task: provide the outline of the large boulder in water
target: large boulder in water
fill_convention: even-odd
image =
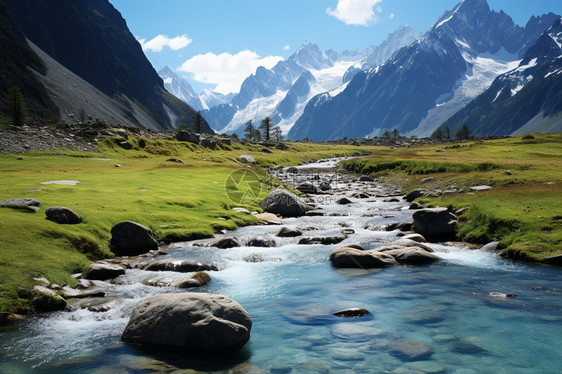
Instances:
[[[151,230],[138,223],[130,221],[124,221],[115,225],[111,230],[112,237],[111,242],[111,248],[114,253],[119,256],[133,256],[147,253],[151,250],[158,250],[158,244]]]
[[[457,225],[457,217],[446,208],[441,208],[433,208],[421,209],[414,212],[413,216],[415,231],[429,240],[444,240],[453,238],[455,236]]]
[[[329,258],[333,265],[338,268],[382,268],[388,266],[396,265],[397,261],[392,256],[383,252],[371,251],[366,251],[344,246],[337,249],[331,253]]]
[[[260,207],[267,212],[280,215],[284,217],[296,217],[303,216],[306,212],[306,204],[299,199],[296,195],[280,187],[279,187],[269,193],[267,197],[260,203]]]
[[[112,279],[125,274],[125,268],[121,265],[105,263],[93,263],[89,265],[89,266],[84,275],[85,278],[91,280],[105,280]]]
[[[252,323],[250,317],[243,307],[235,301],[225,296],[213,294],[188,293],[158,295],[149,297],[142,301],[135,309],[122,335],[122,341],[135,345],[165,349],[175,349],[188,355],[197,354],[205,354],[218,355],[238,350],[244,346],[249,339]]]

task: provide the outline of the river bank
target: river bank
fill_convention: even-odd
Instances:
[[[329,254],[344,244],[359,244],[367,249],[377,248],[399,239],[406,233],[399,230],[385,231],[389,224],[411,221],[412,212],[394,186],[359,180],[358,176],[330,168],[330,161],[289,169],[275,169],[275,174],[296,187],[303,181],[330,182],[328,193],[310,195],[307,199],[316,208],[303,218],[282,218],[282,225],[245,226],[210,239],[174,244],[163,250],[166,254],[158,257],[159,261],[194,261],[216,265],[219,271],[209,271],[212,280],[197,292],[219,293],[235,299],[249,312],[254,324],[250,341],[242,351],[225,359],[181,358],[177,355],[139,350],[120,343],[120,336],[135,305],[148,295],[179,292],[175,287],[155,287],[147,284],[146,279],[162,278],[179,279],[186,275],[173,272],[152,272],[134,265],[153,260],[138,258],[124,274],[113,281],[97,284],[106,292],[104,312],[89,310],[87,300],[78,301],[70,311],[53,313],[46,318],[33,318],[26,322],[23,330],[2,332],[0,370],[8,372],[134,372],[243,373],[284,372],[288,373],[407,372],[413,371],[451,373],[461,370],[469,372],[553,372],[560,364],[560,272],[549,267],[518,264],[458,243],[428,243],[440,260],[425,266],[395,266],[384,269],[336,269],[330,264]],[[371,312],[367,317],[349,319],[330,315],[344,308],[365,308]],[[241,243],[240,247],[222,249],[209,245],[221,236],[236,237]],[[303,234],[296,237],[276,237],[282,226],[294,226]],[[275,243],[274,248],[248,245],[255,237],[265,237]],[[338,244],[320,244],[311,239],[299,244],[303,238],[337,238],[342,239]],[[345,196],[350,202],[346,204],[336,203]]]

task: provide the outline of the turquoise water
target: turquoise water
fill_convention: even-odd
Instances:
[[[202,291],[227,295],[239,302],[249,313],[253,321],[251,340],[240,353],[222,359],[181,357],[173,353],[144,351],[121,344],[120,336],[135,305],[147,295],[178,291],[172,288],[158,288],[141,285],[141,281],[154,273],[131,269],[113,284],[105,285],[113,309],[105,313],[94,313],[84,309],[55,313],[27,321],[21,329],[0,332],[0,373],[116,373],[175,372],[260,373],[412,373],[560,373],[562,365],[562,271],[558,268],[509,262],[489,253],[449,245],[431,244],[441,261],[423,267],[397,266],[381,270],[338,270],[329,265],[328,256],[337,246],[297,245],[298,238],[277,238],[277,248],[257,248],[245,247],[223,250],[192,244],[177,245],[167,250],[171,259],[193,259],[217,264],[221,271],[209,273],[213,279]],[[411,214],[402,203],[386,203],[378,199],[357,202],[350,207],[335,205],[328,201],[322,207],[334,216],[287,219],[285,223],[311,229],[306,235],[332,235],[340,232],[342,224],[356,230],[344,243],[360,243],[373,247],[395,240],[398,232],[375,231],[376,225],[407,219]],[[262,226],[237,229],[234,234],[243,240],[258,234],[273,235],[279,227]],[[370,310],[369,316],[359,318],[337,318],[330,314],[348,307],[360,307]],[[518,296],[507,298],[490,296],[490,292],[512,293]],[[263,262],[247,262],[247,257],[262,257]],[[159,273],[166,276],[181,278],[181,274]]]

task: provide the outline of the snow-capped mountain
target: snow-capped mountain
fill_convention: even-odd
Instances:
[[[203,110],[204,108],[200,99],[199,95],[197,95],[188,81],[178,75],[168,66],[166,66],[158,72],[158,74],[164,82],[165,89],[172,94],[198,111]]]
[[[218,105],[224,104],[229,102],[235,95],[235,93],[224,94],[208,90],[202,90],[199,96],[199,100],[200,98],[203,108],[204,109],[208,109]]]
[[[284,133],[288,132],[303,112],[308,101],[313,97],[321,93],[336,90],[341,87],[343,75],[350,66],[373,52],[375,48],[371,47],[366,50],[345,51],[340,54],[332,50],[323,52],[317,45],[307,41],[294,53],[287,59],[278,63],[271,70],[260,66],[254,74],[245,79],[241,86],[240,92],[228,103],[216,106],[202,113],[216,131],[228,133],[241,133],[246,122],[252,120],[259,123],[266,115],[273,118],[275,125],[280,126]]]
[[[485,134],[494,135],[518,135],[527,133],[548,132],[562,132],[562,22],[559,17],[554,22],[528,50],[516,68],[496,78],[490,87],[486,91],[464,108],[458,112],[443,124],[442,128],[448,127],[454,133],[462,124],[466,124],[474,134],[481,135]]]
[[[486,0],[464,0],[452,10],[447,12],[416,42],[401,49],[387,62],[370,70],[358,72],[345,88],[332,93],[320,94],[309,101],[303,114],[289,132],[289,139],[300,139],[307,137],[317,140],[381,135],[385,130],[398,129],[402,134],[417,135],[428,135],[444,121],[489,87],[495,77],[517,66],[519,57],[525,45],[537,40],[540,35],[557,16],[550,14],[532,20],[532,24],[525,28],[515,25],[507,14],[490,10]],[[541,31],[539,25],[545,26]]]
[[[407,26],[401,26],[395,31],[387,36],[380,45],[372,48],[369,55],[350,67],[343,76],[343,82],[345,83],[351,80],[356,73],[362,70],[370,69],[382,64],[394,55],[399,49],[412,43],[421,37],[423,33],[415,30],[406,25]]]

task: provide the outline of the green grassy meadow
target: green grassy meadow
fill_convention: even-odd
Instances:
[[[273,165],[290,165],[307,160],[355,154],[366,150],[350,146],[335,146],[289,143],[290,151],[274,150],[273,154],[261,153],[262,146],[237,144],[210,150],[191,143],[162,140],[145,140],[139,145],[140,138],[128,138],[134,149],[125,150],[117,146],[112,139],[105,139],[97,145],[101,152],[88,154],[62,149],[66,155],[58,155],[54,152],[34,152],[23,154],[0,154],[0,199],[19,197],[35,198],[42,202],[44,208],[34,213],[0,207],[0,311],[27,312],[29,307],[29,289],[34,283],[32,277],[44,276],[52,282],[74,284],[71,274],[83,271],[91,261],[113,256],[109,249],[110,230],[113,225],[124,220],[136,221],[152,229],[158,240],[169,242],[209,237],[221,229],[233,229],[241,225],[255,224],[259,220],[251,215],[236,212],[230,209],[237,206],[259,211],[258,203],[269,193],[264,187],[261,191],[260,199],[248,205],[241,205],[231,201],[225,192],[225,182],[231,172],[248,167],[235,161],[242,154],[251,154],[258,163],[251,169],[266,183],[276,184],[261,168]],[[65,206],[77,212],[84,221],[77,225],[61,225],[47,220],[44,211],[51,206]],[[72,180],[81,181],[75,186],[41,184],[43,181]],[[183,159],[183,164],[165,161],[171,157]]]
[[[449,194],[434,198],[423,197],[418,199],[427,202],[428,206],[445,206],[454,210],[464,207],[472,208],[459,218],[459,239],[482,244],[496,240],[500,241],[505,255],[510,258],[541,262],[546,256],[562,254],[562,134],[543,134],[526,140],[522,137],[444,145],[434,145],[417,148],[404,148],[381,151],[377,150],[367,158],[350,160],[343,163],[347,169],[360,173],[382,176],[405,185],[407,191],[420,188],[448,190],[454,187],[469,191],[471,186],[488,185],[495,188],[485,192]],[[443,148],[445,152],[436,152]]]

